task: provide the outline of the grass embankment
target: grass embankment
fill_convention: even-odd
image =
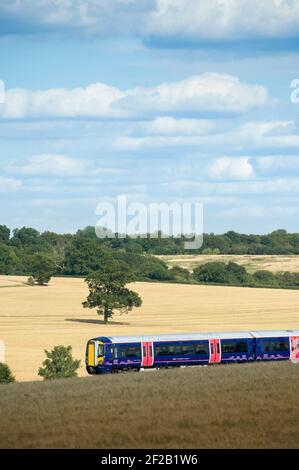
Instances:
[[[19,383],[0,386],[0,448],[19,448],[157,448],[299,448],[299,366],[287,362],[189,368],[176,370],[145,372],[44,382]]]

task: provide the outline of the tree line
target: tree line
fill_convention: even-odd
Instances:
[[[117,265],[125,266],[130,273],[131,279],[141,281],[162,281],[186,283],[203,283],[297,288],[299,285],[298,274],[289,272],[276,274],[266,271],[259,271],[253,275],[246,272],[245,268],[234,263],[227,264],[219,262],[208,263],[195,269],[192,273],[178,266],[169,268],[165,262],[153,255],[162,254],[189,253],[183,249],[183,239],[158,237],[136,238],[108,238],[100,239],[96,236],[94,227],[87,227],[72,234],[59,234],[48,231],[41,233],[30,227],[23,227],[12,231],[4,225],[0,225],[0,274],[26,275],[31,276],[31,283],[46,284],[52,275],[88,277],[91,273],[101,270],[115,261]],[[204,245],[198,252],[205,253],[238,254],[242,253],[255,254],[299,254],[299,234],[291,234],[283,230],[277,230],[268,235],[245,235],[234,232],[228,232],[224,235],[204,234]],[[194,255],[199,250],[191,250]]]

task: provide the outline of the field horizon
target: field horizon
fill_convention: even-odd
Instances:
[[[0,339],[6,343],[6,361],[13,371],[18,381],[28,381],[40,379],[36,373],[45,358],[44,349],[50,350],[57,345],[72,345],[74,357],[81,360],[81,366],[78,372],[79,376],[86,376],[84,361],[86,341],[92,337],[103,335],[126,335],[221,331],[239,331],[262,329],[299,329],[299,291],[279,290],[237,287],[191,285],[139,282],[131,285],[143,298],[143,306],[126,315],[116,315],[108,325],[104,325],[102,318],[98,316],[94,310],[83,309],[82,304],[88,291],[83,279],[77,278],[53,278],[47,287],[24,285],[26,277],[8,276],[0,276]]]

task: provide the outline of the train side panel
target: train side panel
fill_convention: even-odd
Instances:
[[[188,341],[166,342],[154,342],[154,360],[153,367],[165,367],[186,365],[204,365],[209,363],[209,340],[204,340],[200,341]]]
[[[264,337],[260,338],[256,338],[256,361],[277,360],[286,360],[290,359],[290,344],[289,337]]]
[[[241,338],[239,339],[225,339],[221,340],[221,363],[230,363],[239,362],[254,361],[254,339]]]

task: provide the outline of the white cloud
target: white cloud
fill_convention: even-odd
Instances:
[[[1,117],[6,118],[24,118],[28,117],[39,118],[53,117],[62,118],[91,117],[108,118],[123,118],[131,115],[136,116],[148,113],[155,113],[180,111],[185,112],[224,112],[241,113],[266,104],[268,100],[268,93],[265,87],[258,85],[252,85],[241,82],[238,77],[230,75],[211,73],[204,73],[181,81],[161,84],[154,87],[139,87],[129,90],[123,90],[100,83],[91,84],[85,88],[63,89],[50,89],[42,91],[33,91],[19,88],[7,90],[5,103],[1,109]]]
[[[195,133],[191,135],[183,135],[178,132],[177,135],[147,135],[139,137],[131,136],[121,136],[115,139],[112,144],[113,148],[119,150],[135,150],[151,148],[182,147],[228,147],[232,149],[240,151],[249,148],[294,148],[299,147],[299,138],[294,121],[257,121],[255,122],[248,122],[236,128],[230,128],[220,132]]]
[[[254,170],[252,165],[250,162],[248,157],[240,157],[236,158],[228,157],[220,157],[213,161],[207,171],[208,176],[212,178],[221,179],[235,179],[240,180],[245,179],[249,179],[254,177]]]
[[[71,118],[78,117],[102,117],[107,116],[116,117],[120,117],[121,113],[112,107],[113,103],[125,95],[118,88],[109,86],[102,83],[96,83],[90,85],[85,88],[63,89],[50,89],[42,91],[35,91],[19,88],[7,90],[5,104],[2,108],[2,117],[7,118],[44,117],[50,116],[55,117],[67,117]]]
[[[203,112],[245,112],[252,108],[262,106],[266,104],[268,100],[268,94],[265,87],[258,85],[251,85],[241,82],[238,77],[230,75],[214,73],[203,73],[205,74],[192,76],[184,80],[170,83],[166,82],[154,87],[140,87],[127,91],[125,96],[119,101],[119,105],[123,108],[140,113],[144,110],[158,112],[182,111]]]
[[[176,42],[189,40],[230,40],[258,38],[279,38],[298,36],[299,20],[299,5],[297,0],[163,0],[9,0],[0,0],[0,20],[2,14],[6,21],[4,33],[9,34],[19,34],[23,32],[30,32],[42,34],[54,32],[67,33],[75,31],[87,34],[105,35],[109,36],[117,34],[128,35],[133,34],[146,39],[152,36],[165,41],[169,39]]]
[[[211,120],[199,119],[179,119],[171,117],[165,116],[160,116],[153,120],[139,124],[139,127],[147,133],[151,135],[203,135],[208,133],[214,129],[215,125]]]
[[[6,171],[10,174],[14,174],[30,176],[42,175],[51,176],[69,176],[80,175],[84,171],[86,166],[84,162],[80,160],[69,157],[70,156],[55,154],[42,154],[29,157],[24,165],[20,165],[13,163],[9,164],[6,168]]]
[[[6,25],[5,32],[14,34],[23,30],[27,33],[29,28],[33,33],[44,34],[54,32],[64,32],[66,33],[76,31],[91,34],[103,35],[122,34],[129,34],[139,29],[145,14],[153,4],[152,0],[131,0],[16,0],[0,0],[0,18],[3,14],[7,22],[10,17],[12,21]],[[16,26],[16,20],[18,20],[17,27]]]
[[[8,178],[1,176],[0,177],[0,193],[4,193],[13,192],[17,190],[22,186],[22,182],[20,180],[13,178]]]
[[[290,0],[205,0],[156,0],[156,9],[147,18],[146,32],[158,37],[180,39],[178,38],[205,40],[223,40],[254,38],[259,37],[265,38],[298,36],[299,23],[299,2]]]

